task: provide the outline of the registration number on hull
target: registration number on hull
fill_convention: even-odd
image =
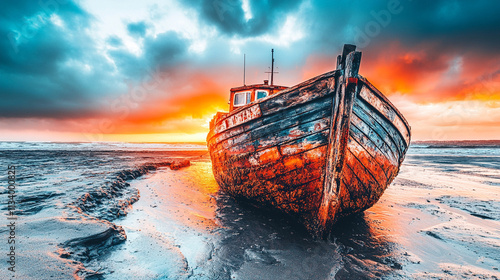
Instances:
[[[219,133],[229,128],[231,128],[249,121],[255,119],[256,119],[263,115],[258,104],[255,105],[250,107],[231,116],[230,116],[220,123],[219,124],[216,128],[216,133]]]

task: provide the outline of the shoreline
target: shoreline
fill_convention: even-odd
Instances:
[[[398,176],[375,205],[363,213],[349,217],[339,222],[329,240],[314,240],[289,220],[245,205],[220,192],[213,177],[210,160],[206,152],[138,152],[132,153],[48,152],[45,161],[52,163],[27,174],[27,166],[16,179],[19,183],[21,215],[16,235],[21,244],[16,250],[17,278],[29,279],[49,278],[56,279],[82,278],[113,279],[131,278],[138,279],[257,279],[267,278],[280,279],[382,278],[401,279],[500,279],[500,194],[498,190],[500,184],[500,155],[483,156],[476,150],[467,155],[425,154],[408,153]],[[155,163],[191,158],[191,166],[175,170],[160,166],[154,171],[128,177],[126,171],[151,162]],[[79,213],[70,205],[86,194],[100,189],[104,191],[91,196],[96,201],[103,194],[112,196],[101,201],[88,213]],[[108,221],[95,218],[111,209],[114,204],[123,206],[123,214]],[[117,174],[124,174],[122,189],[118,188],[116,199],[110,192]],[[118,203],[128,199],[136,188],[141,196],[132,206]],[[32,161],[29,166],[39,166],[40,151],[31,155]],[[43,180],[38,178],[48,170],[61,170]],[[74,169],[59,165],[70,160]],[[20,151],[13,154],[24,160],[25,154]],[[84,167],[92,162],[97,168]],[[7,269],[5,262],[0,268]]]

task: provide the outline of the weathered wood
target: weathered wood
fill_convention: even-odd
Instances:
[[[330,108],[332,102],[331,98],[320,97],[318,98],[312,98],[307,102],[300,106],[292,107],[284,107],[272,114],[266,112],[266,116],[258,119],[255,119],[241,125],[234,127],[230,127],[226,130],[220,133],[209,133],[207,140],[208,146],[210,147],[228,138],[241,134],[250,132],[256,129],[265,129],[266,125],[281,125],[280,122],[284,120],[296,118],[303,114],[309,114],[313,112],[326,110],[323,108]],[[222,121],[217,125],[223,125],[223,121]],[[283,129],[288,127],[284,124]]]
[[[388,179],[386,175],[381,169],[377,161],[374,160],[372,156],[368,153],[367,149],[372,150],[362,146],[351,138],[349,139],[348,150],[352,155],[359,163],[359,165],[363,167],[365,171],[364,175],[373,180],[369,180],[370,184],[368,185],[374,185],[374,188],[383,188],[386,184]]]
[[[357,135],[350,134],[348,149],[359,159],[366,159],[366,163],[367,164],[363,163],[364,166],[370,170],[379,182],[386,183],[390,177],[391,172],[386,173],[388,166],[385,165],[384,162],[381,162],[373,155],[377,155],[379,152],[377,148],[357,140]]]
[[[352,156],[347,156],[346,166],[345,167],[340,190],[340,194],[345,196],[340,196],[339,203],[339,210],[336,217],[337,219],[343,217],[350,215],[350,214],[359,212],[363,210],[367,201],[367,188],[359,178],[356,172],[351,165]]]
[[[354,102],[358,89],[357,80],[358,72],[360,64],[361,56],[361,52],[356,52],[352,51],[354,52],[349,53],[346,62],[346,67],[345,71],[344,78],[346,82],[345,84],[344,109],[341,118],[340,127],[338,127],[340,133],[339,146],[338,148],[340,152],[338,153],[339,157],[334,168],[335,168],[334,175],[336,178],[340,178],[343,166],[343,158],[344,152],[346,148],[349,136],[350,122]]]
[[[330,83],[329,79],[322,79],[317,81],[313,84],[307,84],[303,87],[294,91],[290,91],[275,98],[269,99],[261,103],[261,107],[265,115],[271,114],[286,108],[297,106],[310,101],[327,95],[330,91]]]
[[[232,153],[236,152],[238,154],[245,151],[250,152],[259,151],[279,144],[282,145],[286,145],[295,143],[297,138],[300,141],[305,141],[309,139],[311,135],[326,130],[329,120],[329,119],[322,118],[305,123],[286,129],[267,134],[260,138],[252,139],[252,135],[243,135],[237,138],[232,138],[225,142],[221,142],[222,148]],[[327,143],[329,139],[325,139],[325,143]]]
[[[307,112],[300,115],[293,115],[293,112],[290,112],[291,116],[287,118],[283,118],[267,125],[262,125],[262,123],[268,117],[263,117],[261,122],[257,122],[261,125],[251,130],[246,133],[240,134],[231,138],[220,140],[218,144],[223,146],[224,149],[238,144],[238,146],[252,146],[257,150],[263,149],[276,143],[284,142],[293,140],[295,138],[323,129],[329,121],[329,104],[323,102],[317,104],[313,111]]]
[[[342,56],[337,59],[337,69],[236,109],[226,114],[218,114],[211,123],[211,129],[206,139],[212,160],[214,176],[222,190],[238,198],[243,198],[259,206],[277,209],[295,218],[316,236],[324,236],[339,218],[367,209],[377,201],[398,172],[410,141],[410,127],[404,118],[388,99],[364,78],[358,74],[361,56],[361,52],[355,52],[355,45],[345,45]]]
[[[318,210],[318,220],[313,231],[318,235],[322,235],[327,228],[327,224],[328,220],[334,220],[329,217],[336,217],[334,203],[336,199],[338,199],[333,190],[338,190],[338,185],[339,183],[334,176],[334,168],[338,159],[340,134],[341,132],[339,128],[342,118],[344,107],[344,99],[345,83],[342,71],[338,71],[336,78],[337,78],[336,87],[333,97],[334,101],[332,108],[332,114],[330,127],[326,161],[326,165],[324,169],[324,176],[321,203]]]
[[[345,44],[343,48],[342,56],[341,57],[341,61],[342,69],[346,69],[346,60],[348,55],[356,50],[356,46],[354,45],[349,44]]]
[[[410,127],[409,125],[402,115],[392,103],[381,93],[367,80],[363,77],[360,76],[360,78],[366,86],[364,91],[360,92],[360,96],[376,109],[375,111],[380,113],[390,120],[404,139],[406,143],[406,148],[408,148],[410,141]]]
[[[335,71],[331,71],[318,76],[299,84],[295,86],[281,91],[274,95],[269,96],[246,105],[232,111],[225,115],[216,122],[214,126],[215,127],[221,122],[235,114],[236,114],[254,104],[258,104],[266,102],[273,99],[270,104],[273,104],[287,102],[293,105],[295,102],[298,106],[300,103],[294,101],[292,96],[296,94],[295,91],[301,89],[304,91],[314,89],[310,87],[320,87],[324,86],[322,80],[328,80],[327,83],[331,82],[331,78],[335,75]],[[278,108],[275,110],[269,110],[261,106],[261,110],[266,110],[267,114],[273,113],[273,111],[277,111],[281,110]],[[320,95],[314,94],[310,98],[322,97]]]
[[[306,151],[314,148],[328,143],[328,135],[329,131],[325,129],[314,134],[298,139],[294,141],[285,143],[280,145],[280,150],[282,154],[287,155],[291,155]]]
[[[346,59],[345,77],[348,79],[352,78],[357,80],[361,59],[362,53],[353,50],[353,51],[349,53]]]
[[[352,109],[358,88],[357,83],[357,79],[361,56],[361,52],[355,52],[355,46],[349,45],[345,45],[342,60],[345,69],[343,77],[340,77],[342,82],[336,84],[341,85],[338,107],[335,117],[334,127],[331,127],[331,143],[329,148],[330,152],[327,159],[328,165],[325,176],[322,201],[319,210],[319,219],[320,229],[316,230],[319,235],[323,234],[322,230],[330,227],[329,223],[333,223],[333,220],[328,217],[335,216],[338,201],[338,196],[343,167],[350,127],[350,121]]]
[[[406,147],[401,137],[397,134],[395,130],[387,126],[391,123],[381,118],[371,110],[365,106],[361,102],[357,102],[353,109],[354,110],[354,114],[364,122],[379,135],[390,148],[393,152],[395,157],[399,160],[403,154]]]
[[[386,155],[388,154],[387,148],[386,144],[380,147],[360,130],[351,122],[351,128],[350,137],[359,143],[362,147],[370,147],[365,149],[370,151],[370,153],[379,163],[381,167],[387,178],[389,178],[393,171],[393,167],[396,165],[398,161]],[[379,160],[379,158],[383,158],[383,161]]]
[[[329,111],[324,109],[322,110],[314,111],[298,116],[292,116],[275,123],[254,130],[248,133],[251,140],[257,140],[269,138],[275,138],[279,141],[281,136],[283,141],[286,141],[303,135],[306,133],[323,129],[326,123],[329,123]],[[270,137],[271,134],[275,137]]]
[[[271,180],[285,176],[293,172],[299,173],[305,175],[306,173],[302,173],[305,168],[312,171],[307,173],[312,173],[319,172],[321,175],[323,170],[320,163],[318,165],[318,159],[324,158],[326,148],[326,144],[294,155],[283,157],[283,160],[277,159],[274,161],[267,161],[259,165],[252,164],[252,161],[259,157],[253,154],[248,157],[248,162],[252,165],[247,168],[248,173],[253,173],[262,180]],[[303,163],[303,167],[292,169],[285,167],[284,162],[292,163],[292,158],[297,158]],[[293,177],[300,182],[286,186],[283,186],[283,188],[293,187],[295,185],[299,185],[304,182],[300,176]]]
[[[228,127],[234,127],[249,121],[252,120],[259,118],[262,114],[259,105],[259,103],[237,113],[230,116],[226,118],[226,122]]]
[[[275,175],[279,175],[294,169],[292,165],[296,164],[296,168],[310,164],[318,159],[324,158],[324,153],[321,147],[327,145],[327,134],[324,129],[322,132],[294,140],[285,145],[272,147],[258,152],[254,152],[235,154],[230,151],[224,151],[224,154],[220,153],[212,153],[213,160],[220,160],[222,157],[224,161],[233,163],[227,169],[240,168],[247,168],[241,172],[258,172],[262,169],[270,170]],[[265,176],[266,180],[271,177]]]

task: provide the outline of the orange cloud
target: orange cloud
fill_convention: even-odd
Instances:
[[[499,100],[500,86],[500,74],[498,76],[500,57],[483,56],[471,53],[450,53],[445,50],[438,49],[431,44],[426,46],[419,46],[417,51],[406,50],[397,43],[393,43],[364,56],[360,72],[376,85],[383,92],[389,96],[396,93],[406,95],[413,100],[420,103],[439,102],[454,100],[473,100],[480,99]]]
[[[390,99],[411,123],[414,140],[436,139],[440,140],[463,139],[500,139],[500,72],[498,68],[500,57],[494,57],[473,53],[450,53],[438,50],[432,45],[421,46],[410,49],[402,47],[399,43],[395,42],[384,46],[372,46],[363,52],[360,74],[366,77]],[[185,66],[174,69],[167,73],[158,73],[162,78],[154,77],[150,79],[160,81],[137,102],[124,102],[125,110],[114,111],[112,99],[101,115],[90,118],[70,119],[11,119],[3,121],[4,130],[20,139],[23,133],[15,127],[22,127],[26,133],[30,131],[39,131],[48,140],[51,132],[57,138],[85,141],[105,140],[112,141],[152,141],[156,142],[203,141],[208,129],[208,122],[217,111],[227,110],[229,89],[239,85],[241,73],[240,68],[220,65],[217,72],[206,69],[191,69]],[[313,54],[308,57],[303,67],[291,69],[280,69],[284,79],[297,79],[290,82],[289,86],[320,74],[335,69],[336,56]],[[116,98],[131,99],[125,95]]]
[[[219,110],[223,110],[227,108],[227,96],[229,88],[225,89],[211,78],[202,74],[189,75],[189,78],[178,81],[168,87],[159,90],[165,94],[153,96],[142,103],[123,119],[118,119],[116,123],[120,124],[115,133],[148,133],[171,132],[187,132],[198,133],[207,129],[198,125],[204,122]]]
[[[363,54],[360,70],[360,74],[367,78],[388,97],[405,116],[412,127],[412,139],[417,140],[435,139],[440,140],[469,139],[500,139],[500,90],[500,57],[495,57],[473,53],[452,53],[442,50],[431,44],[424,45],[408,49],[396,42],[382,46],[372,46],[367,50],[361,50]],[[305,79],[334,69],[335,56],[319,55],[310,55],[301,73]]]

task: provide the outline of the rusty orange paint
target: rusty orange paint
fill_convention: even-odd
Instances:
[[[353,51],[352,46],[347,46],[337,70],[329,72],[244,106],[236,108],[228,113],[217,114],[211,122],[211,129],[207,137],[214,176],[222,190],[236,197],[243,197],[260,207],[278,209],[300,221],[313,235],[322,236],[340,218],[366,209],[374,204],[397,174],[401,163],[408,148],[410,129],[404,118],[384,96],[364,78],[357,74],[361,53]]]
[[[264,165],[270,162],[274,162],[278,160],[281,156],[277,147],[272,147],[272,148],[261,151],[256,153],[255,156],[258,160],[261,165]]]
[[[285,167],[289,169],[295,169],[303,167],[304,164],[302,158],[299,156],[291,156],[289,157],[285,157],[283,160]]]

